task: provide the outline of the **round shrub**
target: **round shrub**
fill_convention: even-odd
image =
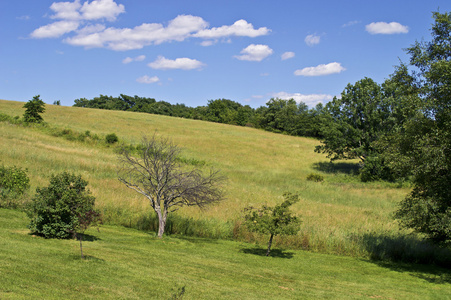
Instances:
[[[107,144],[112,144],[117,143],[119,139],[118,138],[116,134],[115,133],[111,133],[111,134],[106,135],[105,140]]]
[[[31,203],[28,211],[28,215],[31,220],[29,227],[33,233],[48,238],[69,238],[82,225],[84,216],[94,211],[95,199],[86,188],[88,183],[79,176],[66,172],[56,175],[51,176],[49,187],[37,188],[37,192]]]

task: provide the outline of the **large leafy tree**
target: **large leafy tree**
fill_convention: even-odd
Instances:
[[[372,143],[377,140],[381,132],[386,128],[385,124],[389,113],[389,103],[386,102],[381,87],[370,78],[364,78],[353,85],[349,83],[342,93],[340,98],[334,97],[334,99],[326,104],[327,117],[323,125],[322,135],[323,135],[322,145],[316,147],[315,151],[326,153],[331,160],[344,159],[352,159],[359,158],[363,163],[373,151]]]
[[[395,160],[399,157],[404,157],[404,164],[409,166],[414,176],[414,187],[411,193],[401,203],[396,215],[403,226],[411,228],[438,242],[449,242],[451,238],[451,13],[433,12],[434,22],[431,29],[432,41],[417,42],[406,50],[410,56],[410,64],[416,71],[411,74],[416,80],[409,85],[418,87],[422,102],[422,109],[409,121],[405,123],[403,134],[392,140],[392,151],[399,154],[393,156]]]

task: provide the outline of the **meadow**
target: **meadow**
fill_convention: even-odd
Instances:
[[[274,250],[271,257],[264,256],[264,250],[248,243],[182,236],[166,236],[160,239],[146,232],[120,226],[102,225],[99,230],[92,228],[88,230],[84,247],[85,260],[80,259],[79,243],[74,240],[46,239],[30,235],[26,227],[28,220],[24,213],[0,208],[0,299],[183,299],[254,299],[451,299],[451,274],[450,270],[427,265],[418,265],[376,262],[360,259],[295,250]]]
[[[273,205],[282,201],[284,191],[299,194],[301,201],[291,209],[302,219],[301,231],[296,237],[276,238],[274,248],[301,249],[319,253],[352,256],[362,258],[397,260],[410,262],[450,264],[449,250],[432,246],[422,241],[420,237],[405,230],[400,230],[392,215],[398,203],[409,191],[408,185],[380,182],[362,183],[351,173],[357,166],[357,161],[341,161],[331,165],[326,157],[313,151],[319,141],[309,138],[296,137],[272,133],[250,128],[141,113],[114,111],[47,105],[43,118],[51,127],[100,136],[115,132],[123,144],[137,144],[144,135],[158,134],[169,138],[183,148],[183,155],[187,160],[205,162],[203,169],[220,169],[227,178],[224,188],[226,200],[203,211],[194,207],[181,209],[173,216],[168,233],[183,233],[200,237],[228,239],[265,244],[267,238],[250,234],[241,227],[242,209],[249,205],[258,206],[264,204]],[[151,208],[146,199],[123,186],[116,178],[117,152],[114,146],[109,147],[95,141],[90,142],[65,139],[52,133],[51,129],[18,126],[7,122],[0,122],[0,164],[15,165],[27,169],[31,180],[31,195],[36,187],[47,185],[50,174],[68,170],[82,175],[89,183],[89,187],[96,199],[96,205],[102,211],[105,224],[150,230],[154,228]],[[12,116],[21,116],[23,112],[23,102],[1,100],[0,112]],[[307,181],[307,176],[313,173],[324,176],[324,182]]]

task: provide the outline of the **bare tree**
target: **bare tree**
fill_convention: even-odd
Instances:
[[[183,166],[179,163],[179,156],[182,150],[166,138],[157,138],[155,134],[150,138],[144,137],[138,150],[139,154],[134,157],[129,150],[123,149],[119,157],[121,164],[118,174],[118,179],[128,187],[145,196],[150,202],[151,206],[157,215],[159,220],[158,237],[162,237],[165,227],[168,213],[173,212],[184,206],[198,206],[202,208],[207,205],[222,201],[223,195],[220,184],[225,178],[219,175],[219,171],[210,171],[208,175],[203,175],[200,169]]]

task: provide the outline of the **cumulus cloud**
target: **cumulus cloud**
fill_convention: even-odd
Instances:
[[[388,23],[384,22],[374,22],[367,25],[366,26],[366,31],[370,33],[371,34],[391,34],[408,33],[409,29],[408,26],[403,25],[399,23],[395,22]]]
[[[284,60],[290,59],[294,57],[295,57],[295,53],[293,52],[286,52],[281,55],[281,59]]]
[[[33,38],[56,38],[61,36],[67,33],[74,31],[79,27],[79,23],[75,21],[59,21],[41,27],[33,31],[30,35]]]
[[[192,35],[195,37],[210,39],[214,39],[232,36],[236,36],[255,37],[265,35],[267,35],[271,30],[265,27],[261,27],[257,29],[254,29],[253,24],[249,23],[245,20],[242,19],[237,21],[232,25],[225,25],[220,27],[216,27],[209,29],[204,29]]]
[[[77,20],[90,20],[105,19],[109,21],[115,21],[118,15],[125,12],[124,5],[115,3],[113,0],[94,0],[90,2],[88,1],[84,2],[82,6],[80,0],[76,0],[73,2],[54,2],[49,8],[56,13],[50,17],[54,19]]]
[[[321,76],[328,75],[336,73],[339,73],[346,70],[341,64],[336,62],[331,62],[333,63],[325,64],[321,64],[317,66],[313,67],[308,67],[294,71],[294,75],[299,76]]]
[[[178,69],[187,70],[198,69],[202,68],[205,64],[197,60],[188,58],[178,58],[174,60],[171,60],[166,58],[162,56],[158,56],[158,57],[155,61],[148,64],[148,66],[154,69],[168,70],[169,69]]]
[[[204,28],[208,25],[202,18],[189,15],[181,15],[170,21],[166,28],[162,24],[156,23],[147,23],[131,28],[108,28],[100,32],[96,32],[91,34],[84,34],[80,33],[75,36],[64,40],[69,44],[79,46],[84,46],[85,48],[104,47],[118,51],[122,51],[136,49],[140,49],[148,45],[155,44],[155,45],[171,41],[182,41],[189,37],[192,33]]]
[[[109,21],[115,21],[118,15],[125,12],[124,5],[120,4],[119,5],[112,0],[95,0],[91,2],[86,1],[80,9],[83,19],[87,20],[106,19]]]
[[[307,35],[304,41],[305,41],[306,44],[311,47],[312,46],[313,46],[320,43],[320,36],[316,35]]]
[[[293,99],[298,103],[302,102],[306,104],[310,107],[313,107],[320,103],[324,103],[329,101],[333,99],[333,96],[328,94],[308,94],[294,93],[281,92],[277,93],[273,93],[272,97],[286,100]]]
[[[76,34],[62,40],[67,44],[89,48],[106,48],[117,51],[122,51],[138,49],[151,45],[156,45],[166,42],[183,41],[189,38],[199,38],[204,39],[200,45],[207,46],[213,45],[220,38],[224,41],[230,41],[230,37],[235,36],[255,37],[268,34],[271,30],[265,27],[256,28],[245,20],[238,20],[234,24],[211,28],[207,22],[200,17],[189,15],[180,15],[169,21],[166,26],[160,23],[146,23],[130,28],[123,28],[107,27],[103,25],[104,21],[115,21],[119,15],[125,12],[124,5],[118,4],[113,0],[96,0],[81,2],[81,0],[75,0],[71,2],[54,2],[49,8],[54,12],[49,18],[60,20],[37,29],[30,34],[32,38],[55,38],[71,32]]]
[[[145,55],[141,55],[133,58],[129,57],[127,57],[122,61],[122,63],[126,64],[136,61],[143,61],[146,57]]]
[[[240,51],[241,55],[240,55],[234,57],[240,60],[253,61],[261,61],[273,53],[273,51],[269,46],[265,45],[257,44],[258,45],[252,44]]]
[[[156,76],[150,77],[146,75],[143,76],[136,79],[136,80],[138,83],[149,84],[155,83],[160,81],[160,79]]]

